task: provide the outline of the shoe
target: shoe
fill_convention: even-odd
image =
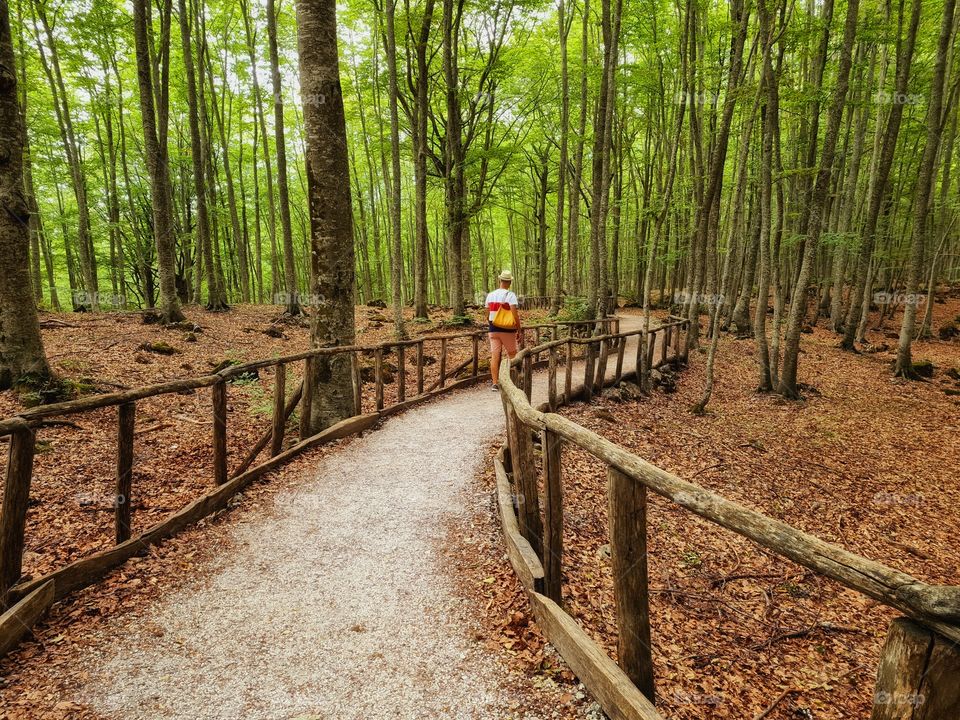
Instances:
[[[499,384],[494,384],[491,386],[491,390],[497,392],[499,392],[500,388]]]

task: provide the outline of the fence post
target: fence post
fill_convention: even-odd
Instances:
[[[608,467],[608,509],[611,556],[618,632],[618,657],[621,668],[647,698],[654,703],[654,680],[649,615],[646,502],[646,487],[613,467]]]
[[[397,346],[397,390],[398,402],[403,402],[405,399],[406,385],[405,346],[401,344]]]
[[[31,428],[27,427],[11,434],[2,510],[0,514],[0,607],[5,607],[7,590],[18,581],[22,573],[22,560],[24,545],[25,522],[28,506],[35,448],[35,431]]]
[[[557,352],[555,347],[550,347],[548,353],[548,404],[550,412],[554,412],[557,407]]]
[[[447,347],[447,338],[441,338],[441,352],[439,373],[440,371],[439,387],[441,388],[445,387],[446,375]]]
[[[508,431],[519,524],[522,535],[528,540],[538,557],[543,558],[543,524],[540,515],[536,468],[530,430],[520,420],[510,402],[502,395],[508,417]]]
[[[379,413],[384,407],[384,392],[383,369],[383,356],[384,350],[383,346],[378,346],[375,352],[375,393],[376,409]]]
[[[942,719],[960,717],[960,647],[910,619],[898,618],[891,622],[878,669],[876,689],[874,694],[871,720],[901,720],[905,718],[919,718]]]
[[[672,325],[667,325],[664,330],[664,336],[661,348],[661,353],[660,360],[661,364],[665,363],[668,355],[668,351],[671,339]]]
[[[282,362],[275,366],[275,373],[273,407],[271,451],[271,457],[276,457],[282,450],[285,425],[285,393],[286,367]]]
[[[115,540],[117,544],[123,543],[131,537],[132,487],[132,478],[134,455],[134,439],[136,404],[131,402],[118,405],[118,421],[117,460],[115,484],[114,512],[115,518]]]
[[[584,387],[585,399],[588,403],[593,396],[594,374],[594,353],[593,342],[588,339],[585,349]]]
[[[523,357],[523,391],[527,398],[528,402],[531,401],[532,395],[533,356],[529,353]]]
[[[212,388],[213,422],[213,447],[214,481],[216,485],[221,485],[227,482],[227,386],[224,380],[220,379]]]
[[[544,594],[559,604],[562,600],[563,513],[561,463],[562,440],[560,436],[545,428],[541,434],[543,458],[545,498],[544,512],[545,516],[543,565],[545,577],[544,582]]]
[[[686,330],[684,340],[682,344],[682,361],[684,364],[687,363],[689,353],[688,340],[690,332],[690,322],[691,321],[687,320],[682,323],[682,327]]]
[[[353,392],[354,409],[354,414],[358,415],[362,414],[362,379],[360,369],[359,357],[358,352],[350,352],[351,362],[351,369]]]
[[[625,349],[627,341],[627,337],[619,337],[617,349],[617,359],[615,375],[615,384],[619,384],[622,380],[624,359]]]
[[[571,401],[572,389],[573,357],[573,343],[572,336],[568,336],[566,344],[565,377],[565,402],[569,403]]]
[[[310,434],[309,430],[311,425],[312,404],[315,385],[315,380],[313,371],[315,359],[314,357],[309,357],[304,360],[304,372],[300,414],[300,425],[299,434],[301,440],[306,439]]]
[[[424,341],[420,340],[417,344],[417,395],[422,395],[424,391]]]
[[[609,340],[600,340],[600,348],[599,359],[595,382],[596,382],[596,389],[598,393],[602,392],[605,384],[607,366],[609,355]]]
[[[654,366],[653,362],[656,349],[658,329],[651,330],[649,337],[649,344],[647,350],[647,354],[646,365],[649,370],[652,370]]]
[[[645,355],[645,349],[649,340],[649,333],[644,329],[638,337],[635,363],[637,383],[643,391],[647,391],[647,376],[646,369],[644,365]]]
[[[472,376],[476,378],[479,376],[479,335],[475,334],[472,337]]]
[[[680,340],[682,327],[678,325],[675,330],[673,339],[674,343],[674,365],[675,369],[679,369],[681,360],[680,353]]]

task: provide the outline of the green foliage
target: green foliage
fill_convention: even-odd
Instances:
[[[588,305],[586,299],[581,297],[576,297],[568,296],[564,298],[564,302],[562,307],[557,315],[557,319],[561,321],[581,321],[587,319],[588,309]]]

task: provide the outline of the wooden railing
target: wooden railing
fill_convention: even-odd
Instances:
[[[9,436],[8,463],[0,519],[0,610],[8,609],[0,620],[0,656],[13,647],[53,602],[91,583],[142,550],[210,514],[226,507],[230,498],[257,479],[310,448],[366,430],[385,417],[439,395],[483,381],[490,375],[480,371],[480,345],[486,330],[475,330],[367,345],[320,347],[281,357],[228,366],[217,373],[27,409],[15,416],[0,421],[0,438]],[[53,420],[105,408],[116,408],[116,462],[114,508],[115,544],[106,550],[84,557],[35,579],[20,583],[25,542],[25,531],[38,431]],[[137,536],[132,536],[132,512],[135,428],[138,402],[159,396],[205,389],[211,388],[212,444],[213,467],[210,490]],[[274,373],[271,425],[231,471],[227,429],[229,381],[271,368]],[[312,366],[319,358],[350,355],[354,415],[314,435],[309,432],[314,392]],[[618,318],[607,318],[592,322],[550,322],[524,327],[524,342],[609,332],[620,327]],[[396,400],[388,404],[385,396],[387,358],[396,357]],[[364,397],[361,356],[374,356],[372,399]],[[288,420],[298,407],[300,424],[298,442],[283,450]],[[290,366],[302,363],[303,380],[289,399],[286,392]],[[427,383],[425,347],[437,348],[436,378]],[[451,367],[453,344],[465,345],[466,359]],[[413,378],[408,382],[407,353],[413,353]],[[253,465],[264,450],[268,450],[268,458]]]
[[[608,381],[602,368],[610,347],[622,349],[629,333],[615,333],[607,337],[564,341],[587,343],[583,386],[559,392],[554,374],[549,375],[548,401],[538,409],[530,406],[529,361],[537,354],[556,351],[557,343],[550,342],[521,351],[501,380],[508,441],[495,458],[498,504],[509,559],[525,589],[541,630],[612,718],[655,720],[663,718],[656,708],[648,586],[646,496],[649,489],[685,509],[749,539],[776,553],[905,614],[890,626],[880,665],[871,720],[902,718],[959,718],[960,710],[960,588],[925,584],[912,576],[842,549],[669,473],[552,411],[573,398],[587,399]],[[581,448],[606,465],[608,482],[609,532],[618,636],[618,664],[613,662],[562,608],[563,494],[561,483],[562,444],[566,442]],[[668,357],[669,340],[661,342],[660,362],[682,362],[680,336],[687,323],[677,318],[658,330],[669,334],[674,327],[674,352]],[[541,451],[542,500],[533,439],[539,434]],[[652,358],[655,338],[642,338]],[[620,375],[619,368],[609,382],[618,382]],[[590,365],[598,357],[596,372]]]

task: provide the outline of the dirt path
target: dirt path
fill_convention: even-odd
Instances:
[[[550,717],[526,712],[500,661],[468,634],[472,618],[455,591],[442,554],[447,522],[484,508],[490,498],[469,493],[470,481],[480,469],[490,440],[502,432],[500,396],[485,385],[406,412],[322,461],[312,482],[277,497],[271,512],[231,530],[232,550],[200,570],[206,581],[103,628],[74,671],[84,679],[76,700],[107,716],[127,718],[429,718]],[[534,401],[546,399],[543,374],[535,382]],[[639,327],[640,318],[623,318],[622,330]],[[627,347],[625,367],[632,370],[635,351]]]

